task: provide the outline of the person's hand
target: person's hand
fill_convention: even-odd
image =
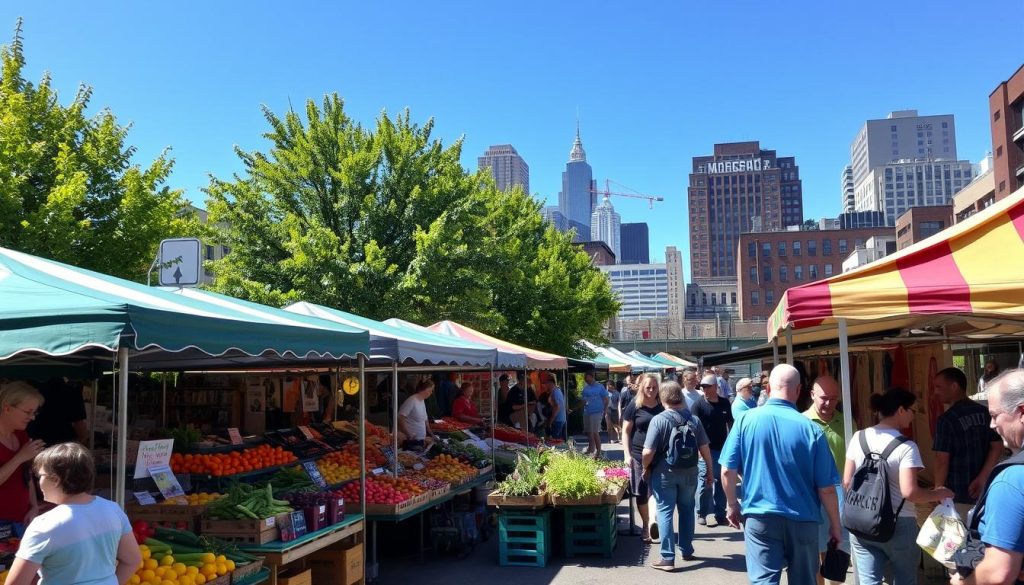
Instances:
[[[45,448],[45,443],[41,440],[36,439],[30,441],[21,447],[16,455],[19,461],[22,463],[30,461]]]
[[[727,506],[726,518],[729,525],[733,528],[742,529],[743,525],[743,519],[738,506],[734,505]]]
[[[706,486],[710,485],[714,482],[714,478],[712,474],[710,473],[705,473],[704,482]],[[712,466],[708,466],[709,470]]]
[[[839,525],[834,524],[830,524],[829,537],[830,541],[834,542],[838,545],[839,542],[841,542],[841,530]]]
[[[970,482],[968,489],[968,493],[973,499],[977,499],[981,495],[982,487],[984,483],[984,478],[980,475]]]
[[[626,466],[630,466],[631,464],[631,456],[628,452],[624,451],[623,455]]]
[[[954,493],[948,488],[942,486],[932,489],[932,494],[934,498],[934,501],[940,502],[944,499],[948,498],[951,499],[954,497]]]
[[[645,482],[649,484],[650,482],[651,473],[651,469],[649,468],[645,468],[642,474],[642,478]]]
[[[951,576],[949,581],[950,585],[962,585],[963,582],[961,577],[958,573],[954,571]]]

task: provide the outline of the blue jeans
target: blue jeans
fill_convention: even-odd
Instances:
[[[694,551],[692,543],[695,527],[695,519],[694,515],[696,486],[698,472],[696,467],[691,469],[670,471],[667,467],[660,465],[652,471],[650,486],[656,502],[658,526],[661,540],[660,549],[662,559],[675,559],[675,548],[677,544],[682,555],[692,555]],[[679,534],[675,533],[673,515],[677,508],[679,513]]]
[[[881,584],[886,573],[886,563],[891,565],[892,585],[915,585],[917,581],[917,569],[920,558],[920,550],[916,544],[918,529],[915,518],[901,516],[897,520],[895,531],[891,539],[886,542],[876,542],[860,539],[854,534],[850,534],[853,561],[856,567],[860,585]]]
[[[726,514],[726,497],[721,485],[721,466],[719,462],[720,450],[711,450],[713,482],[709,484],[705,484],[706,466],[703,459],[699,460],[698,465],[699,473],[697,490],[698,516],[703,518],[712,513],[720,521],[724,521]]]
[[[815,585],[819,566],[818,543],[818,521],[800,521],[773,515],[758,515],[745,517],[744,528],[747,572],[751,585],[771,584],[776,585],[780,583],[783,567],[787,568],[788,585]]]
[[[560,439],[565,440],[564,432],[566,423],[563,421],[553,421],[550,428],[550,432],[549,436],[554,439]]]

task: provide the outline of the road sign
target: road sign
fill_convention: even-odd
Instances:
[[[161,240],[158,261],[160,265],[159,276],[159,281],[162,286],[172,286],[179,287],[199,285],[201,266],[201,245],[199,240],[194,238],[176,238]]]

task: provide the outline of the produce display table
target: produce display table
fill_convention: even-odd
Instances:
[[[364,518],[362,514],[350,514],[341,522],[291,541],[287,542],[276,541],[260,545],[242,545],[238,547],[242,550],[263,556],[265,565],[269,570],[269,584],[277,585],[277,575],[279,567],[304,558],[313,553],[321,550],[350,536],[360,533],[364,530]]]

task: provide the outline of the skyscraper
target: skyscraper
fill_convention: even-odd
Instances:
[[[617,258],[620,258],[620,236],[621,220],[620,216],[615,210],[608,197],[606,195],[601,203],[592,212],[590,237],[590,241],[603,241],[609,246]]]
[[[567,218],[565,217],[557,206],[547,206],[542,209],[542,215],[544,219],[553,224],[556,230],[563,232],[569,231],[569,226]]]
[[[517,185],[521,186],[524,192],[529,194],[529,167],[513,146],[508,144],[490,146],[483,156],[478,157],[478,169],[489,168],[499,190],[506,191]]]
[[[802,184],[794,157],[776,157],[776,151],[761,149],[758,141],[714,144],[714,155],[693,157],[688,191],[692,282],[699,284],[719,283],[728,280],[735,286],[736,270],[736,246],[741,233],[750,232],[756,224],[763,231],[777,231],[803,223]]]
[[[562,190],[559,194],[558,207],[569,223],[569,227],[577,229],[577,239],[586,239],[591,232],[591,218],[595,205],[596,194],[596,183],[593,179],[593,170],[586,160],[586,155],[581,142],[578,122],[576,135],[565,170],[562,174]]]
[[[843,170],[841,177],[841,213],[852,213],[855,209],[855,193],[853,177],[853,170],[851,165],[846,165]]]
[[[621,263],[626,264],[644,264],[649,263],[649,232],[647,223],[625,223],[621,224],[620,239],[621,255],[622,253]]]

